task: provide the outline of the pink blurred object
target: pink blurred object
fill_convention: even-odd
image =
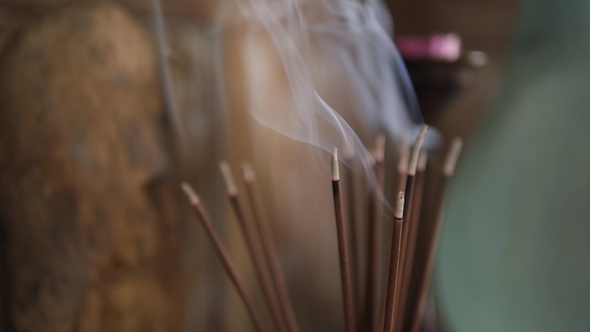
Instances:
[[[395,38],[395,42],[403,58],[409,60],[428,60],[452,62],[456,61],[459,57],[461,52],[461,39],[457,34],[451,33],[446,34],[434,34],[429,37],[410,35],[402,36]]]

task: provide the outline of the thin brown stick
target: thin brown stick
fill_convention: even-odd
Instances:
[[[409,161],[410,157],[411,144],[410,139],[410,134],[409,130],[403,134],[399,152],[398,156],[397,171],[395,183],[395,192],[405,192],[405,188],[407,183]],[[385,306],[385,299],[382,299],[382,302],[380,303],[381,315],[379,322],[382,323],[384,322]],[[397,301],[399,296],[396,294],[395,302],[396,300],[395,310],[397,310]],[[383,330],[384,326],[378,326],[378,330]]]
[[[440,190],[435,208],[436,213],[433,228],[427,240],[427,257],[425,265],[424,274],[420,276],[417,302],[414,313],[412,316],[410,331],[417,332],[420,330],[425,307],[429,291],[431,281],[438,242],[443,218],[445,197],[445,190],[447,181],[454,173],[455,166],[462,148],[463,143],[461,138],[455,138],[452,143],[444,164],[441,182],[439,186]]]
[[[405,136],[404,134],[399,155],[398,163],[397,168],[397,174],[396,185],[397,187],[395,192],[404,191],[406,186],[406,182],[408,170],[408,166],[410,157],[410,153],[411,145],[410,141],[409,132]]]
[[[398,291],[398,286],[400,273],[399,269],[400,265],[401,244],[403,228],[404,193],[400,190],[396,203],[394,218],[394,226],[392,234],[388,280],[386,294],[386,300],[383,327],[383,331],[388,332],[393,331],[394,325],[397,318],[396,314],[395,302],[396,294]]]
[[[402,230],[400,255],[399,274],[399,279],[403,279],[405,265],[406,263],[406,255],[408,242],[410,223],[410,219],[408,217],[407,209],[411,203],[412,194],[414,186],[414,175],[408,175],[406,181],[406,191],[407,199],[405,199],[404,211],[407,213],[404,216],[405,224]],[[404,305],[403,300],[403,280],[399,280],[398,290],[395,295],[395,311],[394,315],[399,318],[394,323],[394,329],[391,331],[400,331],[402,323],[403,314],[402,309]]]
[[[377,232],[375,223],[373,222],[375,218],[375,212],[374,207],[376,203],[376,196],[373,188],[367,183],[366,193],[367,219],[368,223],[367,228],[367,257],[366,259],[367,263],[364,306],[360,326],[362,331],[373,332],[373,327],[375,323],[374,312],[376,308],[380,308],[380,296],[375,289],[379,285],[375,285],[373,281],[376,279],[375,274],[378,274],[381,278],[381,272],[376,261],[375,253],[377,245],[374,241],[375,233]],[[371,165],[371,168],[376,168],[376,165]]]
[[[259,315],[256,310],[253,303],[244,286],[240,280],[226,250],[223,245],[220,238],[214,228],[206,210],[202,205],[199,198],[190,185],[182,182],[181,187],[189,200],[193,209],[199,218],[209,238],[213,244],[216,251],[226,272],[232,283],[238,292],[248,311],[258,332],[264,332],[265,330]]]
[[[352,282],[354,302],[358,304],[360,297],[359,252],[358,241],[359,228],[358,221],[356,217],[356,206],[354,178],[354,173],[352,169],[352,165],[354,157],[354,151],[348,147],[342,157],[348,162],[351,167],[345,171],[345,182],[346,202],[348,210],[347,213],[347,218],[349,229],[350,256],[351,284]]]
[[[257,185],[254,171],[249,164],[245,163],[243,165],[244,178],[246,185],[259,234],[262,240],[266,260],[271,272],[271,276],[278,295],[282,311],[290,332],[298,332],[298,328],[294,313],[289,296],[285,281],[280,269],[276,250],[269,227],[268,219],[264,210],[260,193]]]
[[[262,288],[263,293],[272,315],[274,323],[279,331],[286,332],[286,327],[278,302],[272,289],[272,285],[268,276],[264,268],[263,262],[255,246],[253,237],[253,233],[245,219],[237,194],[237,188],[233,179],[229,166],[226,162],[222,162],[220,166],[221,170],[227,186],[227,192],[230,202],[241,228],[246,244],[248,250],[255,268],[257,278]]]
[[[355,320],[355,313],[354,309],[352,287],[350,277],[349,257],[347,239],[343,216],[342,205],[342,201],[340,189],[340,180],[337,150],[335,147],[332,159],[332,185],[337,234],[339,250],[341,277],[346,332],[354,332],[356,327]]]
[[[383,202],[375,192],[375,188],[369,188],[368,193],[368,222],[367,243],[368,247],[367,254],[367,270],[365,299],[364,325],[365,331],[374,332],[380,310],[379,304],[381,280],[381,265],[382,235],[383,227],[382,223],[383,215]],[[375,175],[379,191],[382,193],[384,184],[384,169],[383,165],[384,159],[384,154],[385,136],[381,135],[377,138],[375,152],[375,163],[374,167]]]
[[[408,240],[406,249],[405,264],[403,268],[401,295],[401,298],[404,304],[403,307],[406,308],[409,304],[408,299],[413,269],[419,224],[420,212],[421,205],[424,186],[426,162],[427,162],[427,151],[421,151],[419,161],[418,161],[413,194],[412,201],[409,207],[412,212],[408,214],[408,218],[411,218],[409,224]],[[405,316],[400,316],[400,320],[405,320]]]
[[[411,211],[413,199],[414,182],[419,156],[423,141],[428,129],[428,125],[424,125],[417,137],[411,153],[408,168],[406,183],[405,194],[406,196],[404,210],[404,218],[406,224],[403,230],[402,238],[401,255],[400,265],[401,267],[400,274],[402,277],[400,291],[396,293],[397,298],[396,299],[397,309],[396,316],[400,318],[395,323],[395,331],[401,331],[403,324],[403,319],[405,308],[405,297],[406,291],[404,285],[403,277],[406,269],[409,238],[409,231],[412,226],[410,224],[411,220]]]

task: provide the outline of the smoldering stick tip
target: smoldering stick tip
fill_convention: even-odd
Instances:
[[[244,178],[248,183],[251,183],[255,181],[256,176],[252,166],[250,162],[249,164],[247,161],[242,163],[242,167]]]
[[[463,141],[461,137],[457,137],[453,139],[453,140],[445,161],[443,169],[443,174],[448,177],[452,176],[454,173],[457,161],[463,146]]]
[[[335,181],[339,181],[340,179],[339,169],[338,156],[338,151],[336,147],[334,147],[334,149],[332,157],[332,180]]]
[[[187,183],[186,182],[182,182],[181,184],[181,188],[189,200],[192,205],[196,206],[200,205],[200,200],[198,196],[191,186]]]
[[[428,152],[424,150],[423,149],[420,153],[417,166],[417,171],[419,172],[423,172],[426,168],[428,157]]]
[[[404,205],[405,195],[403,191],[400,191],[398,194],[396,201],[395,209],[394,213],[394,217],[397,219],[402,219],[403,217],[404,209]]]
[[[220,163],[220,167],[222,175],[226,184],[227,191],[228,195],[232,196],[236,196],[237,194],[237,188],[234,180],[229,166],[227,162],[223,161]]]
[[[423,125],[416,139],[414,146],[410,155],[410,161],[408,169],[408,175],[412,175],[411,176],[415,175],[416,170],[420,151],[424,140],[424,138],[428,130],[428,125]]]

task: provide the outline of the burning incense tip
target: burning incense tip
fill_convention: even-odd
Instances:
[[[427,162],[428,158],[428,154],[427,151],[424,150],[420,152],[420,155],[418,161],[417,167],[417,171],[422,172],[426,169]]]
[[[252,166],[249,162],[243,162],[242,165],[242,167],[244,178],[246,181],[246,182],[250,183],[254,182],[256,177]]]
[[[198,196],[189,184],[185,182],[181,182],[181,188],[189,200],[192,205],[196,206],[200,205],[200,200]]]
[[[375,145],[375,162],[379,164],[383,163],[384,159],[385,139],[385,135],[381,134],[377,137]]]
[[[227,191],[228,195],[232,196],[236,196],[237,194],[237,188],[230,169],[228,164],[224,161],[223,160],[220,164],[220,168],[225,182],[226,182]]]
[[[400,191],[397,198],[395,208],[394,218],[398,219],[402,219],[403,218],[404,206],[404,192],[402,191]]]
[[[340,179],[339,169],[338,160],[338,152],[336,147],[335,146],[332,158],[332,180],[335,181],[339,181]]]
[[[455,137],[452,141],[450,149],[444,164],[443,174],[448,177],[453,175],[457,161],[463,145],[463,140],[459,137]]]
[[[419,134],[416,140],[410,156],[410,161],[408,169],[408,174],[411,175],[415,175],[416,170],[419,156],[419,153],[423,143],[424,138],[428,130],[428,126],[424,125],[421,129]]]

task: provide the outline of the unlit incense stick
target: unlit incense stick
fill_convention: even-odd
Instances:
[[[412,176],[415,175],[422,145],[426,134],[428,130],[428,125],[423,125],[412,148],[412,151],[410,155],[410,159],[408,169],[408,175]]]
[[[355,313],[354,309],[352,287],[350,277],[349,257],[346,231],[343,218],[341,191],[340,190],[340,178],[337,151],[335,147],[332,157],[332,185],[337,234],[339,250],[342,289],[346,332],[354,332],[356,328],[355,319]]]
[[[356,201],[355,196],[354,173],[352,169],[352,164],[354,161],[354,148],[351,146],[347,146],[344,150],[342,157],[349,167],[344,173],[345,177],[344,185],[346,194],[347,216],[349,234],[348,232],[350,247],[350,258],[351,282],[353,289],[353,296],[356,304],[360,297],[359,255],[358,239],[359,229],[358,221],[356,217]]]
[[[421,205],[425,179],[425,172],[428,153],[421,150],[417,165],[412,201],[410,206],[411,210],[408,214],[408,218],[411,218],[407,224],[409,228],[408,235],[408,240],[406,250],[405,265],[403,269],[401,292],[400,294],[403,308],[407,308],[409,301],[410,287],[413,275],[413,270],[420,217]],[[405,319],[405,311],[401,317],[400,315],[401,324],[406,324]]]
[[[408,165],[405,192],[404,220],[406,221],[406,225],[403,230],[402,238],[401,255],[400,263],[401,269],[400,276],[402,276],[401,286],[404,286],[403,278],[406,267],[406,263],[408,259],[407,255],[408,249],[409,232],[411,217],[411,206],[412,202],[415,176],[420,152],[424,138],[428,130],[428,126],[424,125],[421,129],[412,148]],[[397,312],[396,316],[400,318],[395,323],[395,330],[400,332],[401,326],[401,318],[404,315],[405,305],[404,301],[405,297],[405,291],[404,287],[400,287],[400,291],[396,295]]]
[[[463,141],[461,137],[456,137],[452,142],[446,159],[443,168],[443,176],[447,179],[451,177],[454,173],[457,161],[462,149],[463,145]]]
[[[206,210],[202,205],[199,198],[190,185],[182,182],[181,187],[188,199],[193,209],[199,218],[220,259],[222,265],[231,281],[245,305],[258,332],[264,332],[265,330],[262,324],[260,317],[255,308],[253,303],[244,286],[238,277],[235,269],[222,243],[220,238],[214,228]]]
[[[405,190],[407,175],[409,159],[410,159],[410,151],[411,145],[410,141],[409,132],[407,132],[403,137],[400,149],[399,154],[397,169],[397,175],[396,186],[397,190],[395,192],[403,191]]]
[[[249,195],[251,206],[254,213],[257,227],[264,249],[266,261],[270,268],[272,279],[278,295],[282,311],[290,332],[298,332],[298,328],[288,292],[284,279],[279,266],[276,248],[272,240],[272,236],[269,227],[267,216],[265,214],[261,196],[256,183],[256,179],[254,171],[249,163],[243,163],[242,167],[247,190]]]
[[[369,217],[368,221],[367,242],[368,247],[367,254],[367,275],[366,282],[364,322],[366,331],[374,332],[379,315],[380,302],[381,268],[382,233],[383,229],[382,223],[383,215],[383,202],[380,196],[383,192],[384,178],[384,157],[385,135],[379,135],[376,141],[375,148],[375,163],[374,167],[378,190],[382,193],[376,193],[377,190],[369,188],[368,195],[368,204],[367,208]]]
[[[237,188],[232,175],[229,165],[225,162],[221,162],[220,166],[222,174],[226,184],[228,197],[240,226],[249,252],[253,262],[258,280],[262,288],[264,296],[270,309],[275,324],[279,331],[286,332],[286,326],[280,311],[278,302],[275,297],[272,290],[272,286],[268,276],[264,268],[262,260],[256,249],[251,229],[245,219],[237,194]]]
[[[393,226],[390,254],[389,270],[387,284],[385,308],[383,327],[383,331],[388,332],[393,331],[397,318],[395,304],[396,295],[399,290],[400,263],[402,235],[404,226],[403,224],[404,206],[404,193],[400,191],[397,197],[394,216],[394,228]]]
[[[418,292],[417,302],[414,313],[411,318],[411,332],[416,332],[420,331],[425,306],[429,291],[433,271],[437,248],[442,222],[445,198],[445,188],[449,178],[454,174],[455,166],[462,148],[463,142],[461,138],[455,138],[452,143],[443,166],[441,182],[439,186],[440,190],[435,209],[436,212],[434,224],[426,242],[427,246],[425,249],[427,253],[427,258],[425,263],[424,274],[418,277],[419,279],[418,283],[419,287]]]

